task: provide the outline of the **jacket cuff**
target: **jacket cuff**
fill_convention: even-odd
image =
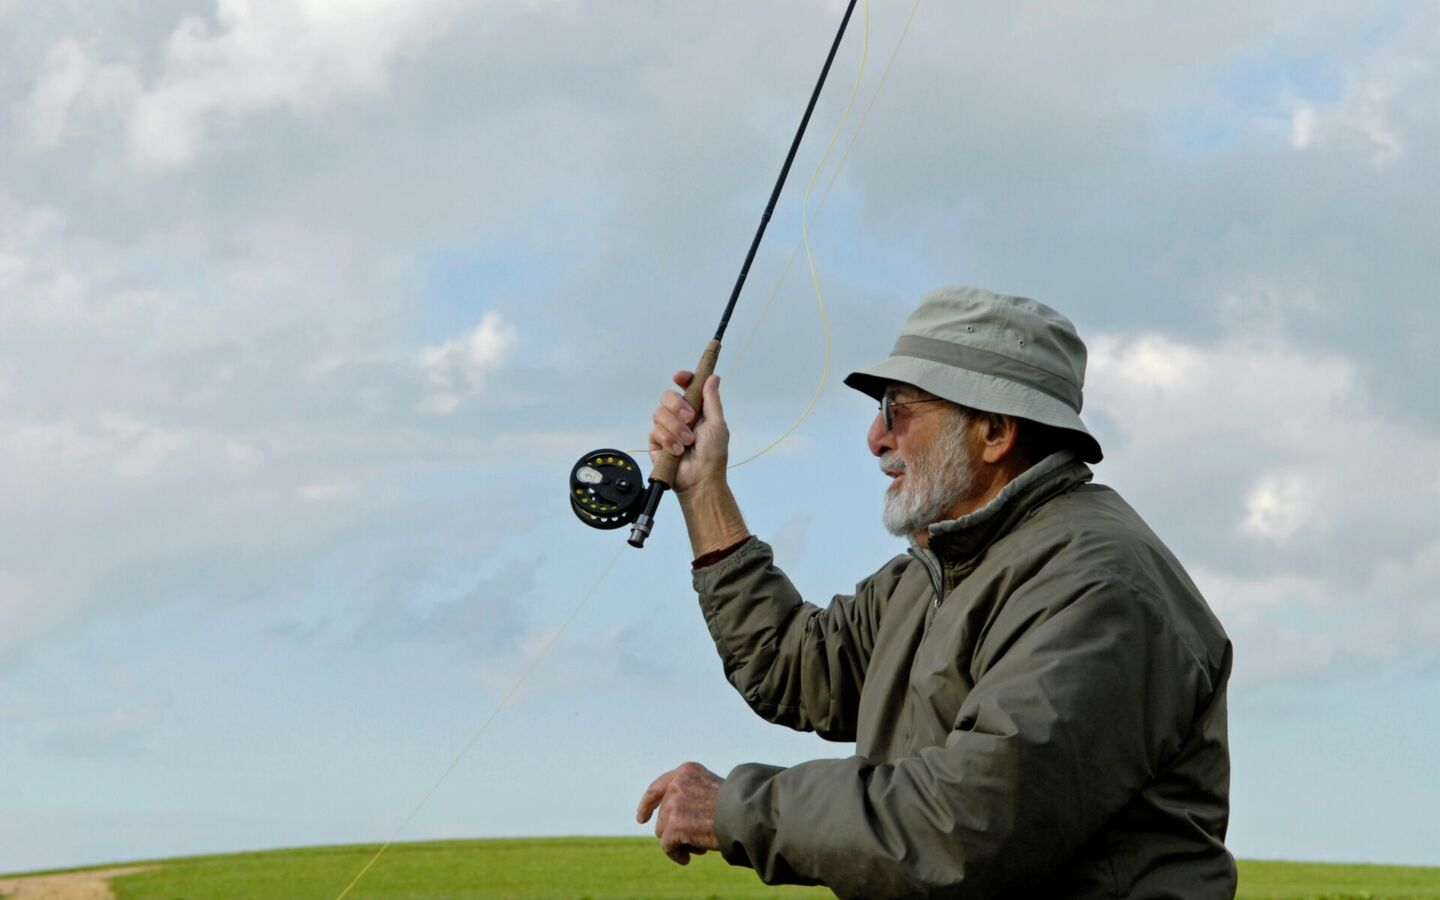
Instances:
[[[738,569],[758,560],[765,565],[773,556],[770,546],[752,534],[729,554],[714,564],[697,568],[692,571],[692,585],[697,593],[705,595],[713,591],[717,583],[731,575]]]
[[[755,868],[750,848],[769,846],[770,827],[764,816],[751,810],[748,804],[756,799],[760,788],[783,769],[779,767],[751,763],[737,766],[730,773],[720,787],[717,797],[714,828],[723,858],[731,865]]]
[[[746,537],[721,549],[711,551],[696,558],[692,563],[692,571],[711,566],[730,556],[750,539],[749,534]]]

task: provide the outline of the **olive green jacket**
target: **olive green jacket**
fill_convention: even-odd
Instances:
[[[802,601],[764,543],[753,538],[724,560],[695,572],[694,584],[728,678],[757,713],[773,722],[857,745],[855,757],[811,761],[787,768],[746,763],[731,771],[719,792],[716,824],[723,854],[732,864],[752,866],[767,883],[825,884],[842,898],[1231,898],[1237,885],[1234,861],[1222,843],[1227,824],[1229,767],[1225,701],[1232,654],[1226,635],[1177,560],[1115,491],[1092,483],[1088,466],[1059,454],[1033,467],[977,513],[933,527],[929,550],[913,547],[823,609]]]

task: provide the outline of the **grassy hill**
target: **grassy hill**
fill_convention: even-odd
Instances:
[[[833,896],[819,888],[766,888],[747,870],[732,869],[714,854],[695,859],[689,867],[677,867],[662,856],[653,840],[644,838],[556,838],[409,843],[393,845],[350,895],[355,900],[494,900],[520,898],[660,900],[664,898],[760,898]],[[376,851],[375,844],[272,851],[158,861],[153,869],[117,878],[110,883],[119,900],[334,900]],[[1242,861],[1239,897],[1255,900],[1379,900],[1383,898],[1440,898],[1440,868],[1427,868]]]

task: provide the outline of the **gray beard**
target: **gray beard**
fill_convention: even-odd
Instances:
[[[901,470],[906,474],[901,487],[887,489],[884,500],[883,523],[887,530],[897,536],[907,536],[923,531],[940,520],[956,501],[970,492],[976,476],[964,442],[969,419],[963,413],[947,410],[946,421],[925,452],[917,452],[913,461],[907,461],[896,454],[887,454],[880,459],[881,469]]]

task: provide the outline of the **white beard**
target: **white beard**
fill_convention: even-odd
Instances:
[[[969,420],[966,415],[946,410],[946,421],[925,451],[915,453],[913,461],[908,462],[897,454],[887,454],[880,459],[881,470],[904,471],[904,482],[887,489],[884,500],[883,523],[887,530],[898,536],[908,536],[922,531],[942,519],[948,509],[960,498],[968,494],[973,485],[975,473],[964,441]]]

